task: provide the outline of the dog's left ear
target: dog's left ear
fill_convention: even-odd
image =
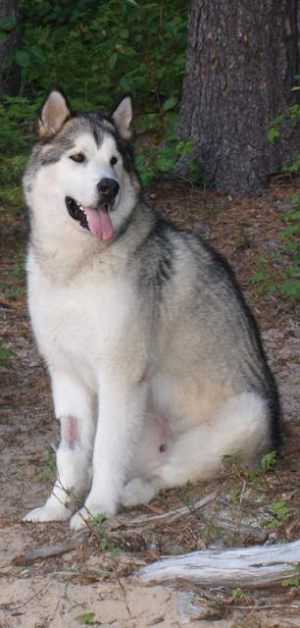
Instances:
[[[49,94],[42,107],[39,123],[39,135],[40,139],[47,139],[53,137],[59,132],[66,120],[72,116],[71,111],[65,96],[59,89],[53,89]]]
[[[110,116],[119,133],[122,138],[126,140],[130,138],[132,134],[131,125],[133,114],[132,100],[131,95],[127,94],[126,96],[125,94],[111,113]]]

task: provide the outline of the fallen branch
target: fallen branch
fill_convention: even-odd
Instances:
[[[74,534],[73,537],[62,542],[54,544],[46,544],[38,547],[25,550],[22,554],[17,555],[11,559],[11,564],[16,565],[26,565],[40,559],[45,559],[64,554],[77,549],[82,545],[86,543],[88,538],[88,534],[85,530]]]
[[[189,554],[165,558],[155,562],[138,571],[136,576],[146,584],[167,583],[173,583],[185,581],[199,585],[218,587],[224,586],[229,587],[267,587],[278,583],[285,579],[295,575],[297,565],[300,561],[300,540],[290,543],[219,550],[210,550],[193,552]]]
[[[112,531],[118,529],[119,527],[134,528],[146,526],[153,524],[164,522],[170,523],[191,514],[196,513],[197,510],[205,506],[216,498],[216,493],[211,493],[193,504],[186,506],[157,515],[150,515],[146,514],[136,518],[129,518],[129,516],[123,516],[123,515],[109,519],[103,523],[106,530]]]

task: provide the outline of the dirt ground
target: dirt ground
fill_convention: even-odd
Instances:
[[[280,237],[284,216],[290,208],[289,198],[300,181],[283,179],[274,183],[265,197],[237,200],[168,183],[152,190],[150,201],[163,209],[164,214],[176,222],[198,231],[229,259],[260,325],[269,359],[277,378],[281,394],[285,426],[285,440],[280,458],[270,470],[251,475],[233,461],[216,481],[162,493],[149,506],[128,511],[112,524],[103,524],[81,536],[72,534],[66,523],[37,524],[21,523],[22,515],[46,498],[53,480],[53,446],[58,440],[57,426],[53,418],[48,378],[33,341],[26,309],[24,262],[27,235],[26,212],[0,215],[2,257],[1,262],[1,332],[3,345],[12,352],[1,357],[1,376],[2,416],[0,430],[1,493],[0,498],[0,627],[45,628],[75,627],[83,625],[127,627],[158,626],[168,628],[187,624],[220,628],[262,628],[300,626],[300,583],[255,591],[160,586],[144,587],[136,575],[138,568],[166,554],[176,554],[204,548],[217,548],[300,539],[299,494],[300,464],[300,418],[299,414],[300,356],[299,304],[267,290],[264,282],[250,282],[263,259],[275,280],[288,262]],[[155,514],[170,513],[195,499],[214,494],[203,509],[193,510],[175,521],[169,516],[162,520],[155,519]]]

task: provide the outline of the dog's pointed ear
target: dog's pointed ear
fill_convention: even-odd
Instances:
[[[59,132],[66,120],[72,116],[72,114],[68,103],[65,97],[61,91],[57,89],[53,89],[49,94],[43,105],[41,110],[38,130],[40,139],[46,139],[54,136]]]
[[[119,133],[122,138],[126,140],[130,138],[132,134],[131,125],[133,114],[132,98],[130,94],[125,94],[122,98],[111,113],[110,116]]]

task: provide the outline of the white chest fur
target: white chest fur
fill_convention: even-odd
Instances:
[[[67,281],[54,280],[51,275],[42,271],[36,262],[32,252],[28,259],[28,282],[29,308],[33,327],[40,350],[48,365],[57,368],[67,367],[78,368],[82,372],[86,371],[90,382],[97,370],[124,347],[124,342],[134,335],[133,328],[138,325],[138,308],[129,279],[123,274],[118,278],[96,267],[90,268],[89,272],[80,273]]]

